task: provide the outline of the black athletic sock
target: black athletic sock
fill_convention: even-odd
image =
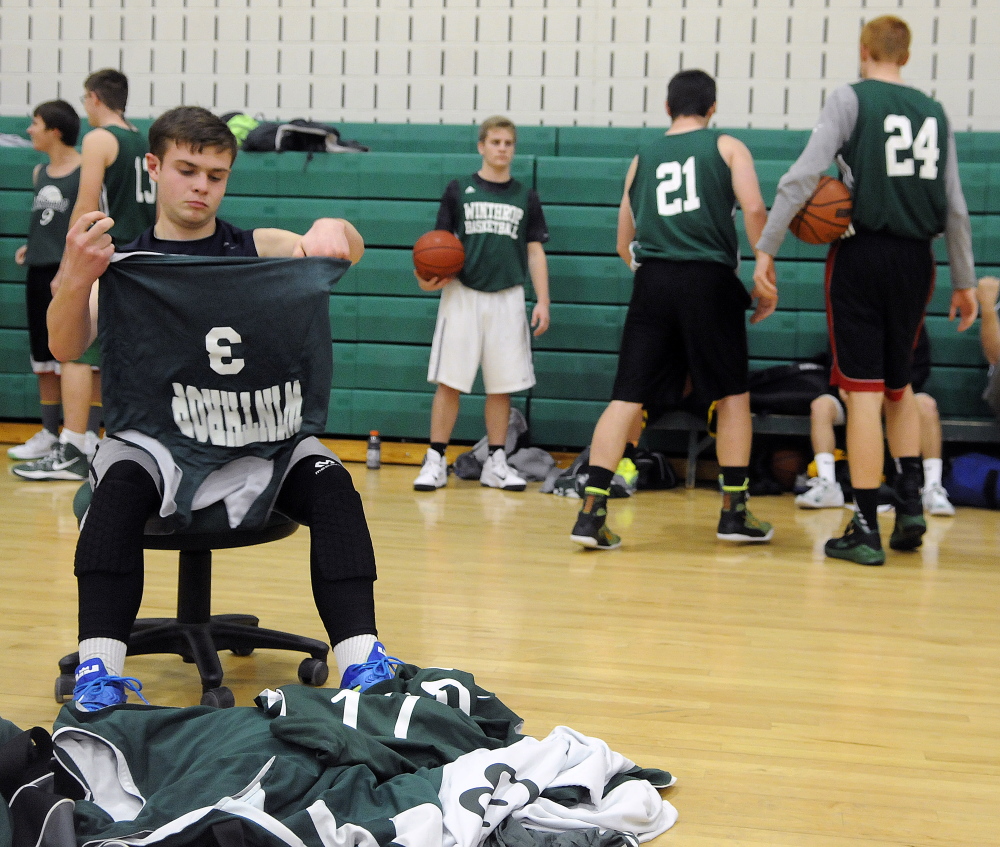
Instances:
[[[494,453],[498,450],[505,450],[505,444],[493,445],[491,443],[488,447],[488,455],[492,455]]]
[[[920,493],[924,482],[922,461],[919,456],[898,457],[896,461],[899,473],[895,486],[896,494],[903,503],[912,507],[920,498]]]
[[[862,528],[869,532],[878,533],[877,513],[878,505],[878,488],[870,489],[860,489],[855,487],[853,491],[856,513],[863,521]]]
[[[431,449],[435,450],[440,456],[446,456],[447,442],[435,442],[431,441],[429,445]]]
[[[614,471],[600,466],[590,465],[587,472],[588,475],[586,487],[606,491],[610,489],[611,483],[614,475]]]
[[[52,434],[58,436],[62,413],[62,408],[61,403],[57,402],[52,403],[46,402],[41,402],[41,420],[43,428]]]
[[[627,442],[624,451],[623,458],[626,458],[634,462],[637,454],[637,445]]]
[[[100,404],[91,404],[88,415],[87,430],[98,433],[103,419],[103,406]]]

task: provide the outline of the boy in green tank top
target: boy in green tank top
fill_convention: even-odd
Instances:
[[[41,103],[34,111],[32,122],[27,131],[34,149],[48,156],[48,163],[36,165],[32,175],[34,192],[27,244],[19,247],[15,254],[15,262],[27,266],[25,293],[32,369],[37,375],[41,408],[42,429],[24,443],[8,450],[8,457],[22,461],[28,460],[27,465],[12,468],[13,475],[32,480],[30,472],[39,460],[44,460],[58,447],[61,414],[60,366],[48,348],[46,311],[52,298],[51,283],[56,274],[63,252],[70,215],[78,189],[81,156],[75,147],[80,128],[80,120],[74,108],[62,99]]]
[[[774,275],[774,260],[789,223],[814,190],[820,176],[835,159],[854,200],[850,235],[831,246],[826,273],[827,312],[833,358],[831,381],[847,395],[847,453],[857,509],[842,537],[828,540],[825,555],[865,565],[881,565],[886,561],[877,520],[878,492],[883,466],[883,410],[889,447],[898,467],[895,526],[888,544],[893,550],[910,551],[920,547],[926,527],[920,495],[925,483],[921,461],[919,414],[912,387],[913,349],[934,284],[935,265],[930,240],[943,233],[946,239],[952,280],[951,319],[960,314],[959,332],[973,324],[977,313],[970,221],[959,178],[953,131],[940,103],[903,83],[901,69],[909,59],[910,29],[896,16],[881,16],[866,23],[860,35],[861,81],[831,91],[804,152],[779,183],[778,194],[757,247],[756,281]]]
[[[605,523],[612,477],[624,453],[627,437],[644,406],[676,406],[688,397],[705,410],[714,404],[718,414],[717,448],[723,503],[716,535],[721,540],[764,543],[772,538],[772,525],[754,518],[746,506],[752,430],[747,382],[748,360],[745,313],[754,297],[757,303],[751,322],[761,321],[775,309],[777,297],[773,274],[757,283],[750,296],[735,273],[738,259],[734,214],[737,201],[742,208],[748,237],[754,244],[765,224],[766,212],[751,154],[739,139],[707,129],[716,108],[716,82],[704,71],[690,70],[677,73],[669,82],[666,107],[672,125],[664,135],[642,145],[628,171],[618,217],[617,246],[619,255],[636,273],[624,330],[612,400],[597,423],[591,446],[589,474],[582,507],[571,535],[572,541],[592,549],[615,549],[622,541]]]
[[[79,191],[70,218],[70,226],[86,212],[101,211],[116,220],[112,235],[117,245],[129,243],[155,222],[155,185],[150,181],[145,163],[148,146],[145,136],[124,118],[128,95],[128,78],[118,70],[106,68],[91,73],[84,82],[84,94],[81,98],[91,129],[82,140]],[[62,364],[62,389],[64,425],[55,453],[34,463],[28,470],[31,479],[87,479],[90,461],[96,447],[102,414],[99,371],[100,355],[99,343],[95,342],[79,360]]]

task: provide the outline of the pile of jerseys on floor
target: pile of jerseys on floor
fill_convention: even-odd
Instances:
[[[251,708],[161,707],[130,704],[85,714],[67,705],[60,711],[51,734],[39,727],[24,731],[0,718],[0,845],[97,846],[101,845],[363,847],[394,844],[415,847],[633,847],[668,830],[678,818],[675,809],[658,792],[676,781],[666,771],[640,768],[601,741],[560,726],[542,740],[521,734],[521,719],[464,671],[403,666],[397,678],[362,692],[291,685],[261,693]]]

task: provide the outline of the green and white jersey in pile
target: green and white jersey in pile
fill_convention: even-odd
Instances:
[[[734,218],[736,202],[730,169],[717,150],[719,132],[702,129],[675,134],[666,134],[644,143],[639,149],[637,169],[629,191],[629,197],[636,229],[632,252],[635,260],[658,259],[673,261],[705,261],[719,263],[735,269],[739,260]]]
[[[202,483],[225,491],[231,479],[240,478],[247,506],[236,525],[251,528],[265,521],[296,445],[308,436],[325,432],[332,377],[332,349],[328,314],[330,289],[351,264],[345,260],[320,258],[288,259],[202,257],[119,253],[100,280],[99,317],[106,430],[110,435],[148,451],[156,461],[166,486],[160,517],[173,517],[177,529],[187,524]]]
[[[466,286],[479,291],[494,292],[524,284],[528,278],[527,246],[529,242],[546,242],[549,238],[540,202],[536,192],[515,179],[502,183],[492,183],[475,174],[460,180],[453,180],[447,187],[439,208],[436,228],[454,232],[462,242],[465,252],[465,264],[457,278]]]
[[[105,171],[100,204],[100,209],[113,218],[115,223],[110,233],[118,246],[130,242],[155,223],[156,197],[156,185],[149,178],[145,158],[149,146],[144,134],[137,130],[114,126],[103,127],[117,139],[119,150],[117,157]]]
[[[492,694],[480,688],[470,674],[455,670],[404,666],[401,678],[375,686],[364,693],[290,685],[260,694],[257,708],[168,708],[127,705],[85,714],[67,706],[60,712],[53,737],[58,762],[85,795],[76,805],[76,832],[79,845],[200,845],[237,823],[246,845],[313,847],[404,845],[411,847],[474,847],[512,843],[568,847],[585,842],[601,847],[622,847],[653,838],[673,825],[677,813],[656,791],[675,782],[666,771],[640,769],[599,741],[560,726],[542,740],[517,734],[520,720]]]

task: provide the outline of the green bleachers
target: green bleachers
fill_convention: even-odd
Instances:
[[[348,217],[366,237],[366,257],[336,285],[329,306],[335,365],[328,429],[332,435],[361,435],[376,427],[388,438],[426,439],[434,386],[425,380],[439,295],[420,291],[413,276],[411,246],[418,236],[434,226],[438,201],[449,180],[479,168],[474,125],[343,124],[342,134],[372,147],[368,154],[242,153],[236,161],[221,215],[239,226],[274,226],[302,232],[319,216]],[[521,127],[515,169],[517,178],[536,187],[543,202],[552,240],[546,245],[552,302],[550,331],[534,340],[537,386],[514,400],[529,418],[534,444],[577,450],[587,443],[610,394],[632,274],[615,253],[617,210],[630,157],[640,139],[663,128]],[[0,418],[38,418],[37,385],[28,365],[23,290],[24,271],[12,258],[27,229],[31,170],[41,157],[31,149],[0,149]],[[825,247],[807,245],[788,235],[777,263],[780,309],[769,319],[748,329],[752,368],[819,354],[827,345],[824,295]],[[950,273],[941,263],[927,323],[935,365],[928,387],[947,418],[980,417],[989,414],[979,398],[985,376],[976,328],[960,335],[949,321]],[[978,273],[1000,273],[1000,133],[959,133],[957,138],[963,183],[971,214]],[[765,199],[770,205],[779,179],[807,141],[809,131],[731,129],[753,151]],[[481,377],[464,403],[454,438],[473,442],[483,434]],[[752,286],[753,257],[737,214],[743,262],[739,274],[745,285]],[[0,131],[24,132],[28,118],[0,118]],[[943,239],[933,247],[940,262],[945,262]]]

